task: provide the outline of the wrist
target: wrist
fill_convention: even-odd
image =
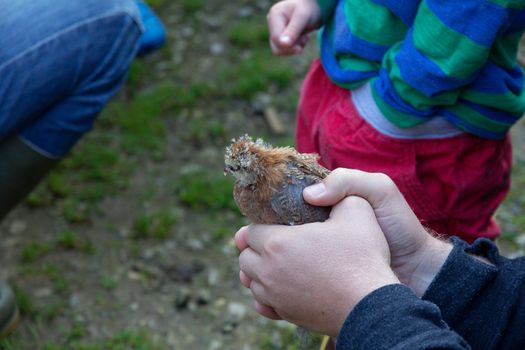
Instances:
[[[400,281],[394,272],[389,268],[383,269],[374,269],[367,271],[367,276],[362,278],[361,283],[353,285],[350,290],[352,290],[351,297],[352,295],[351,306],[351,310],[366,296],[374,291],[387,285],[394,284],[399,284]]]
[[[416,264],[411,275],[401,280],[409,287],[413,290],[418,297],[422,296],[443,266],[454,246],[448,241],[444,240],[428,235],[428,238],[423,248],[418,253],[416,260]]]
[[[367,296],[373,292],[388,285],[397,284],[401,283],[394,272],[388,267],[384,268],[376,268],[368,269],[365,276],[359,276],[359,283],[350,283],[344,290],[346,291],[343,298],[338,299],[338,303],[336,303],[333,315],[333,320],[330,329],[325,333],[336,338],[344,322],[348,316],[359,303]]]

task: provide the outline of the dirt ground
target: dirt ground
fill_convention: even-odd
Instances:
[[[235,208],[231,197],[232,181],[222,176],[223,152],[230,139],[246,133],[264,138],[276,145],[293,144],[294,111],[301,79],[316,51],[314,41],[304,56],[292,58],[272,58],[268,50],[265,15],[271,1],[151,1],[168,28],[169,39],[165,48],[134,63],[125,87],[103,113],[94,129],[30,197],[0,224],[0,278],[9,280],[15,287],[24,318],[17,332],[0,345],[0,349],[243,349],[298,349],[293,327],[284,322],[271,322],[257,315],[253,309],[251,296],[238,282],[237,252],[231,239],[237,228],[246,223]],[[497,215],[506,234],[499,242],[507,255],[522,255],[525,246],[522,187],[525,181],[525,125],[519,124],[514,128],[515,158],[513,191]]]

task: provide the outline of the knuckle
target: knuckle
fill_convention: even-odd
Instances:
[[[268,254],[273,255],[278,254],[282,252],[285,246],[284,240],[283,240],[282,236],[276,235],[272,235],[265,243],[265,250]]]
[[[349,175],[350,170],[346,168],[342,168],[340,167],[335,169],[330,173],[332,173],[334,177],[345,177]]]
[[[394,181],[391,177],[384,173],[375,173],[374,175],[377,179],[378,183],[381,188],[382,189],[387,192],[397,191],[397,187]]]
[[[340,190],[344,190],[346,184],[350,179],[351,174],[351,170],[350,169],[342,168],[336,168],[331,172],[328,186],[332,187],[340,191]]]
[[[335,168],[334,171],[333,169],[331,173],[335,175],[339,175],[343,173],[345,169],[346,168],[337,167],[339,168]]]

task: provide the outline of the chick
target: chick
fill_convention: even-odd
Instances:
[[[329,174],[328,170],[317,163],[318,156],[314,154],[302,154],[290,147],[273,147],[260,139],[254,140],[247,135],[232,140],[232,144],[226,148],[224,173],[234,175],[236,180],[233,193],[236,203],[240,210],[251,222],[261,224],[277,224],[294,225],[327,220],[331,207],[316,207],[305,202],[302,193],[304,188],[320,181]]]

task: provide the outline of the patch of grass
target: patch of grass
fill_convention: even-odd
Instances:
[[[59,292],[64,291],[69,289],[69,282],[63,277],[63,273],[60,270],[57,265],[53,264],[47,264],[42,267],[41,272],[47,276],[51,281],[55,290]]]
[[[83,327],[77,323],[74,326],[66,336],[68,341],[64,344],[49,343],[44,346],[43,350],[126,350],[159,350],[162,348],[154,343],[150,336],[144,331],[123,331],[108,339],[98,341],[88,342],[82,341],[81,338],[85,335],[85,331]]]
[[[89,253],[93,252],[93,245],[90,239],[81,237],[76,233],[70,229],[64,229],[59,235],[57,239],[57,246],[63,249],[72,250]]]
[[[39,314],[45,321],[49,321],[54,319],[63,313],[64,309],[66,308],[66,304],[64,300],[62,299],[56,298],[50,301],[49,301],[44,305],[40,306],[39,310]]]
[[[214,241],[218,241],[221,240],[226,237],[231,237],[232,235],[235,231],[231,227],[225,226],[218,226],[220,227],[215,227],[212,232],[212,237]]]
[[[260,92],[267,91],[271,85],[281,88],[287,87],[291,82],[293,77],[293,73],[287,62],[283,60],[278,60],[270,55],[270,53],[265,51],[257,51],[250,57],[240,62],[238,65],[222,67],[219,71],[219,78],[222,82],[224,87],[232,97],[250,99]]]
[[[178,214],[172,210],[168,209],[163,209],[150,213],[142,213],[135,219],[133,227],[134,227],[134,232],[133,237],[137,239],[150,238],[165,239],[168,235],[171,228],[179,219]]]
[[[22,248],[21,257],[22,262],[27,263],[31,263],[37,260],[47,254],[51,249],[50,245],[37,242],[30,242]]]
[[[117,101],[109,105],[103,115],[104,122],[117,127],[120,129],[121,143],[122,148],[127,152],[133,154],[142,154],[145,152],[161,152],[163,139],[166,130],[165,125],[161,118],[161,114],[170,109],[175,105],[173,99],[176,94],[177,88],[173,83],[166,82],[158,84],[148,91],[136,95],[132,101]]]
[[[225,177],[220,173],[214,173],[201,169],[192,169],[181,174],[176,181],[175,185],[179,200],[184,204],[194,209],[207,210],[216,210],[229,209],[238,211],[237,207],[233,199],[233,183],[230,179]]]
[[[47,187],[46,181],[43,181],[26,197],[25,202],[28,205],[32,207],[40,207],[49,205],[53,202],[53,197],[51,193]]]
[[[80,199],[99,199],[112,188],[124,187],[125,182],[122,181],[123,176],[127,169],[126,165],[116,151],[111,148],[109,140],[104,138],[99,140],[92,140],[83,144],[79,151],[74,153],[72,157],[66,158],[62,164],[61,168],[68,171],[61,174],[62,182],[69,182],[69,186],[71,186],[88,183],[89,185],[83,187],[83,191],[77,194]]]
[[[81,339],[84,337],[86,332],[83,325],[79,322],[74,322],[71,328],[64,335],[64,336],[66,343],[70,343]]]
[[[132,91],[136,91],[139,86],[144,79],[145,79],[147,70],[145,65],[142,61],[138,60],[134,60],[131,65],[129,70],[128,77],[126,81],[126,86]]]
[[[198,102],[202,100],[206,100],[211,98],[217,94],[216,88],[212,86],[209,82],[195,82],[191,84],[177,85],[174,91],[175,95],[171,97],[173,98],[173,106],[179,108],[192,108],[196,106]]]
[[[269,34],[267,26],[264,21],[259,21],[257,22],[245,20],[241,20],[233,24],[230,28],[227,34],[227,37],[230,42],[235,45],[243,48],[256,47],[261,46],[268,47],[268,42]]]
[[[209,82],[183,83],[176,83],[169,81],[164,81],[156,84],[149,89],[136,94],[131,101],[117,100],[107,106],[100,118],[100,123],[115,131],[114,139],[118,143],[117,147],[130,155],[140,155],[147,154],[155,159],[163,159],[164,137],[166,130],[166,123],[165,116],[174,115],[176,110],[186,108],[193,108],[202,100],[210,98],[216,95],[216,90]]]
[[[50,173],[47,179],[47,189],[51,196],[61,198],[57,203],[63,215],[69,222],[78,223],[86,222],[99,201],[107,195],[127,186],[130,164],[111,147],[112,139],[109,134],[102,136],[95,135],[95,138],[90,138],[81,143],[70,156],[66,157],[55,170]]]
[[[87,209],[88,207],[84,201],[82,201],[75,197],[67,197],[62,203],[62,209],[63,215],[66,220],[71,223],[83,223],[87,222],[89,217],[89,213]],[[92,200],[98,200],[101,198],[98,196],[94,196]]]
[[[306,335],[299,335],[296,330],[297,327],[287,326],[282,328],[272,327],[275,329],[273,333],[264,335],[261,337],[260,348],[262,350],[297,350],[301,349],[306,350],[318,350],[322,341],[322,336],[311,332]]]
[[[134,349],[135,350],[154,350],[159,349],[148,336],[145,331],[125,331],[118,334],[111,339],[105,342],[105,344],[109,349],[116,350]]]
[[[110,275],[103,275],[100,279],[100,284],[104,289],[109,290],[113,290],[117,288],[118,284],[117,279]]]
[[[224,215],[224,212],[218,212],[216,213],[211,213],[207,215],[203,218],[205,225],[211,234],[211,237],[214,242],[220,241],[224,238],[231,238],[234,233],[244,222],[244,217],[237,215]]]
[[[22,289],[14,285],[13,289],[15,296],[16,302],[18,306],[20,312],[23,316],[30,317],[35,317],[38,313],[38,309],[34,303],[29,295]]]
[[[55,290],[59,292],[69,290],[69,283],[63,275],[63,271],[61,271],[57,265],[52,263],[43,264],[37,265],[36,264],[23,266],[21,270],[20,269],[20,274],[26,276],[44,276],[48,278],[51,282]]]
[[[183,10],[186,14],[193,14],[203,9],[205,2],[204,0],[181,0],[180,2],[182,6]]]
[[[145,0],[145,2],[149,5],[153,7],[157,7],[161,6],[169,1],[167,0]]]
[[[197,144],[202,144],[208,142],[219,142],[223,143],[227,136],[227,133],[223,121],[216,119],[212,117],[202,117],[196,117],[191,119],[189,126],[189,130],[187,135],[188,141],[193,142]]]

